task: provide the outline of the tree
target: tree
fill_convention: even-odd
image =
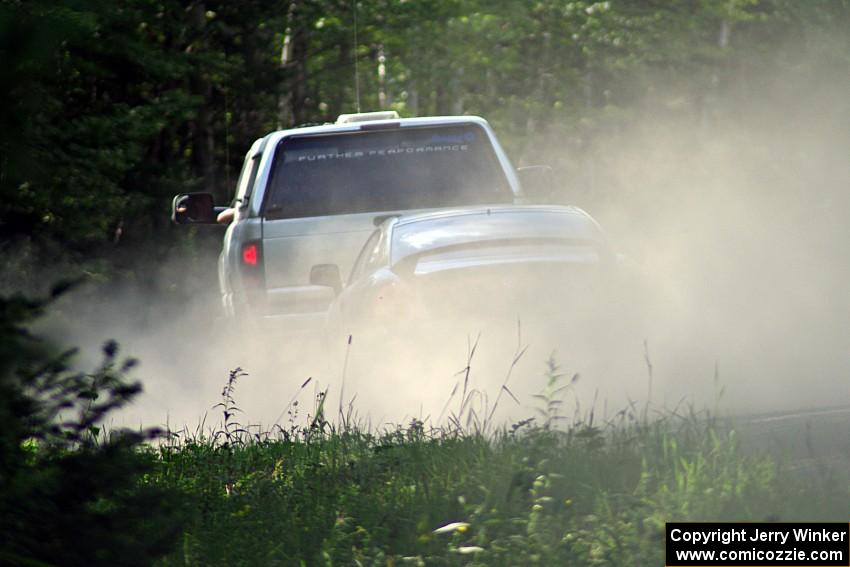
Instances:
[[[44,309],[45,302],[16,297],[0,298],[0,420],[4,424],[0,432],[0,563],[19,565],[148,565],[171,549],[179,534],[180,498],[160,487],[142,482],[143,475],[151,470],[153,462],[141,449],[141,443],[159,434],[154,430],[104,432],[100,427],[106,415],[130,401],[141,389],[140,383],[127,383],[122,375],[133,366],[134,360],[119,362],[117,345],[109,342],[104,348],[104,363],[92,373],[74,373],[67,368],[73,351],[55,354],[51,347],[27,331],[27,324]]]

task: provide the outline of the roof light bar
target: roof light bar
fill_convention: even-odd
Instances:
[[[337,124],[343,124],[368,121],[377,120],[391,120],[400,118],[398,112],[394,111],[380,111],[376,112],[356,113],[340,115],[336,121]]]

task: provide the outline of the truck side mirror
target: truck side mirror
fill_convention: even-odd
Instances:
[[[172,204],[172,221],[178,224],[215,224],[217,212],[214,203],[214,199],[212,193],[197,192],[199,193],[192,193],[180,194],[174,197]]]
[[[342,282],[339,269],[336,264],[319,264],[312,266],[310,273],[310,284],[329,287],[333,289],[335,294],[339,294],[342,289]]]
[[[533,204],[551,204],[554,199],[555,180],[552,168],[546,165],[533,165],[516,169],[525,195]]]

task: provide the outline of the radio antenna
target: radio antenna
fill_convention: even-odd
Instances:
[[[354,52],[355,82],[356,108],[357,113],[361,113],[360,96],[359,74],[358,47],[358,33],[357,10],[357,0],[352,0],[352,4],[354,27]]]

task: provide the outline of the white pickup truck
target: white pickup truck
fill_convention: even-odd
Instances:
[[[342,281],[340,275],[347,275],[364,241],[387,216],[402,212],[468,205],[523,203],[527,200],[519,180],[522,176],[528,193],[549,190],[551,170],[543,165],[515,170],[486,120],[473,116],[405,118],[391,112],[342,115],[337,123],[273,132],[254,142],[245,159],[219,261],[219,283],[226,315],[286,319],[310,326],[321,323],[334,294],[327,281]],[[174,197],[173,220],[181,224],[213,224],[224,207],[215,207],[210,193],[187,193]]]

